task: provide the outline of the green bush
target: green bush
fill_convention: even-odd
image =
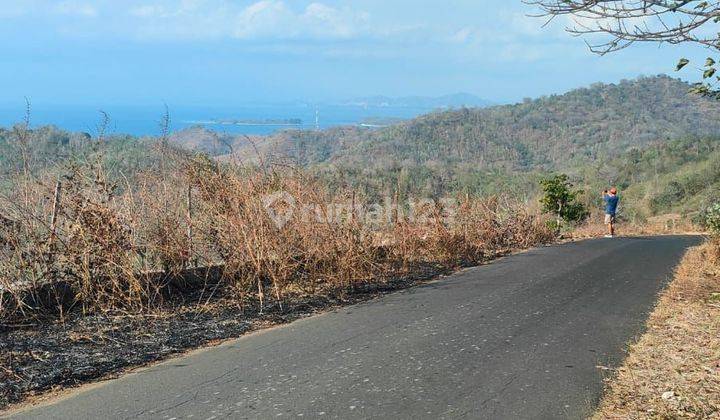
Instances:
[[[708,230],[714,235],[720,235],[720,201],[708,207],[705,211],[704,223]]]
[[[582,191],[573,190],[573,185],[569,180],[568,176],[564,174],[559,174],[539,181],[544,194],[540,200],[544,212],[556,215],[558,218],[567,222],[578,222],[587,218],[589,213],[584,205],[577,201]]]
[[[560,231],[562,227],[559,221],[555,220],[547,220],[545,223],[548,229],[549,229],[554,232],[558,232]]]

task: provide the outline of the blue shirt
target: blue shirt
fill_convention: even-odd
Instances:
[[[619,197],[616,195],[605,195],[603,198],[605,202],[605,210],[606,214],[614,215],[616,214],[617,206],[619,201]]]

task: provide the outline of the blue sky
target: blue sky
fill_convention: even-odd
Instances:
[[[543,29],[541,20],[526,16],[534,11],[519,0],[249,0],[3,0],[0,6],[0,103],[16,103],[26,96],[38,103],[71,104],[154,104],[162,101],[185,105],[228,105],[253,101],[331,100],[379,94],[394,96],[427,95],[467,92],[502,103],[566,90],[598,81],[615,81],[644,74],[670,73],[679,56],[704,57],[705,50],[645,45],[601,58],[590,53],[581,39],[571,37],[562,30],[568,21],[561,19]]]

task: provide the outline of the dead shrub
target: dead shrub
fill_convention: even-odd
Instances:
[[[385,281],[398,268],[421,262],[451,267],[482,262],[497,253],[552,241],[553,235],[538,212],[506,197],[467,198],[451,209],[445,203],[426,202],[422,217],[400,220],[399,216],[370,220],[361,209],[369,206],[351,190],[331,192],[301,171],[284,166],[243,166],[217,162],[207,157],[167,151],[169,145],[159,149],[167,160],[157,169],[134,175],[121,189],[97,161],[58,169],[63,173],[61,202],[55,225],[48,221],[53,209],[53,187],[57,178],[47,176],[18,182],[13,197],[3,197],[14,214],[3,217],[0,227],[0,316],[8,323],[62,316],[68,311],[79,308],[83,314],[102,312],[144,313],[163,307],[172,293],[186,294],[188,288],[210,288],[203,298],[219,293],[237,296],[239,303],[258,296],[261,308],[268,294],[281,303],[287,293],[337,293],[360,284]],[[197,283],[197,273],[212,267],[222,275]]]
[[[266,282],[272,286],[275,295],[279,300],[283,291],[292,285],[313,291],[318,285],[346,286],[353,281],[367,279],[374,271],[376,264],[370,234],[365,227],[357,223],[334,220],[327,205],[331,201],[321,186],[294,172],[279,173],[220,166],[206,160],[200,160],[190,168],[190,184],[198,191],[203,218],[197,222],[198,232],[204,237],[200,240],[214,245],[214,255],[219,256],[225,266],[226,276],[238,293],[245,294],[255,290],[262,296]]]
[[[415,222],[398,224],[393,231],[393,252],[407,262],[418,258],[424,261],[439,261],[449,266],[481,263],[496,253],[534,246],[553,241],[555,236],[539,214],[529,211],[526,205],[503,196],[492,196],[480,199],[466,198],[454,208],[445,208],[442,203],[437,203],[423,219]]]

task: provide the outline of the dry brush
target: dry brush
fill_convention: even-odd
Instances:
[[[391,217],[367,217],[368,204],[354,190],[331,191],[298,169],[277,165],[245,166],[218,162],[202,155],[188,155],[161,144],[159,151],[166,160],[159,168],[135,174],[130,182],[103,168],[100,160],[70,165],[53,172],[63,177],[19,175],[11,192],[1,195],[3,213],[0,219],[0,324],[7,327],[66,317],[70,314],[113,313],[147,313],[184,300],[188,290],[200,291],[194,303],[201,304],[218,295],[235,296],[239,305],[249,301],[267,302],[270,298],[281,304],[286,293],[342,293],[357,285],[385,281],[389,275],[421,262],[439,263],[447,267],[479,263],[502,251],[533,246],[555,239],[542,216],[522,203],[503,197],[467,198],[457,201],[451,218],[446,217],[449,209],[439,200],[425,200],[424,217],[399,219],[403,204],[391,201]]]

